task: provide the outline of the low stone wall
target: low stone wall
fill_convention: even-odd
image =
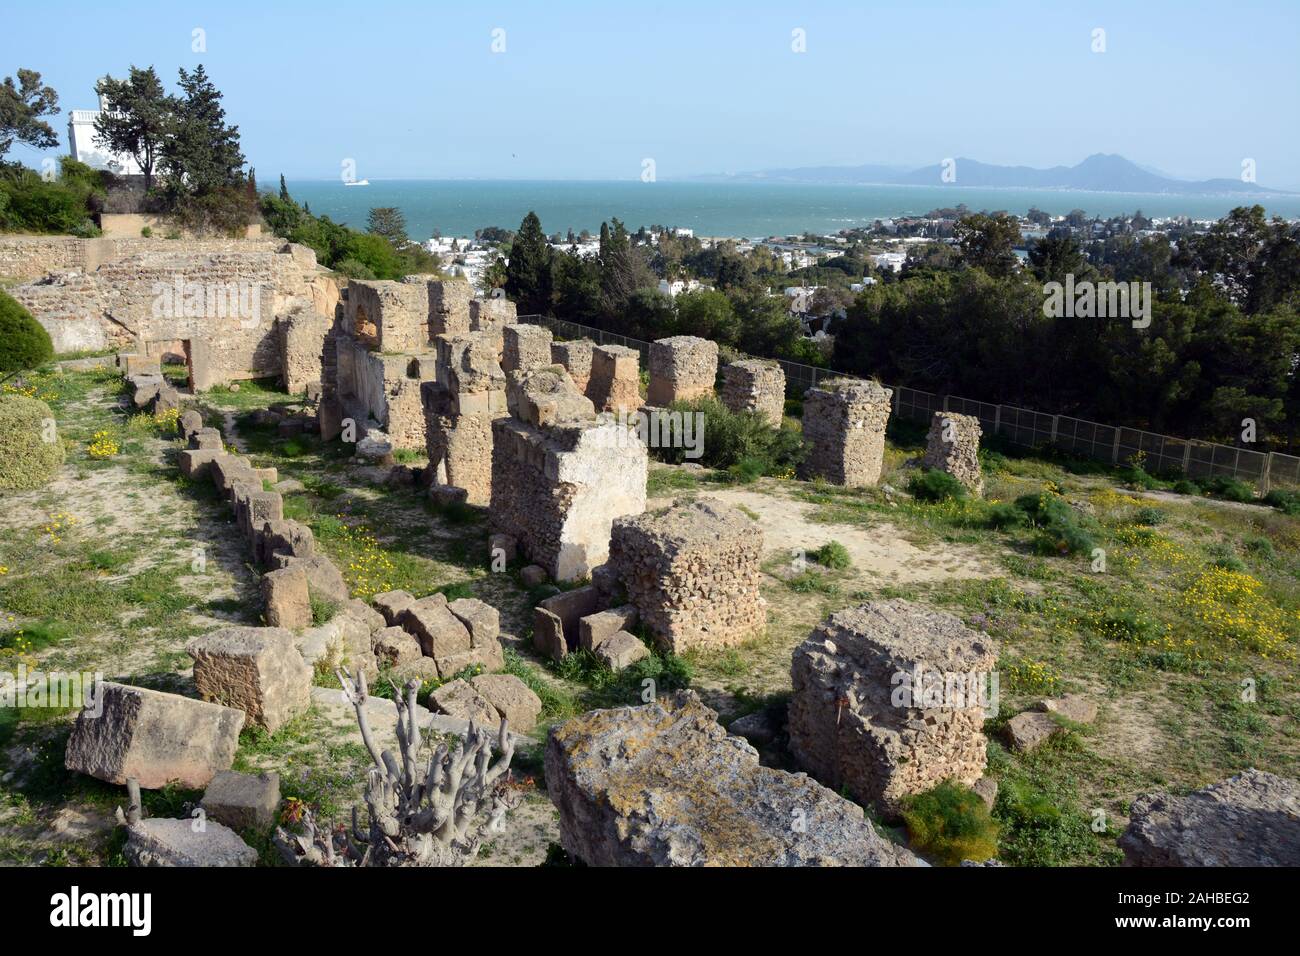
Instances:
[[[896,814],[904,797],[928,790],[949,778],[971,786],[982,776],[986,763],[985,708],[995,701],[988,682],[997,664],[997,648],[990,637],[968,628],[953,615],[901,600],[870,603],[831,614],[794,652],[792,660],[792,694],[788,709],[789,747],[799,764],[826,786],[846,791],[861,802],[874,802],[888,815]]]
[[[658,512],[622,518],[614,521],[610,546],[610,568],[626,590],[629,600],[661,646],[679,654],[691,648],[713,649],[737,644],[761,631],[766,621],[766,607],[760,591],[763,534],[758,525],[744,514],[710,499],[702,499]]]
[[[754,359],[732,362],[724,368],[724,386],[721,400],[732,411],[738,413],[748,411],[756,412],[774,427],[780,426],[784,413],[785,389],[785,376],[783,368],[777,363]]]
[[[943,471],[951,475],[976,495],[983,495],[983,480],[978,455],[982,427],[977,417],[947,412],[935,412],[927,438],[927,446],[923,461],[925,467]]]
[[[588,385],[591,378],[594,343],[586,338],[563,342],[552,342],[551,347],[551,362],[563,366],[568,373],[578,391],[590,398],[587,394]]]
[[[335,341],[337,368],[337,395],[343,416],[354,419],[358,427],[358,439],[366,431],[377,427],[385,433],[395,448],[424,449],[426,445],[424,406],[421,397],[421,384],[435,379],[436,353],[431,351],[417,354],[386,354],[373,351],[350,335],[337,335]]]
[[[254,251],[276,252],[288,244],[280,238],[249,239],[193,239],[171,240],[160,238],[129,237],[117,238],[81,238],[65,236],[3,235],[0,239],[0,278],[23,281],[33,280],[54,272],[69,270],[93,271],[102,264],[131,255],[164,252],[204,253]]]
[[[693,336],[675,336],[651,342],[649,353],[649,381],[647,404],[657,407],[665,407],[674,402],[713,395],[717,375],[718,345],[713,341]]]
[[[324,342],[333,325],[333,319],[309,309],[287,314],[278,320],[282,361],[281,379],[286,390],[291,394],[302,394],[310,384],[321,382]]]
[[[492,477],[493,420],[507,415],[505,374],[500,370],[491,333],[471,333],[461,336],[439,335],[439,358],[436,381],[423,383],[421,387],[426,427],[426,444],[430,465],[445,483],[465,490],[468,504],[485,505],[491,501]]]
[[[872,486],[878,481],[882,470],[886,427],[890,411],[892,391],[870,381],[838,379],[809,390],[805,395],[803,411],[803,434],[807,449],[802,471],[805,478],[821,477],[834,484],[855,487]]]

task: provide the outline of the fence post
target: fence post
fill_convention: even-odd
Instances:
[[[1274,452],[1268,452],[1265,457],[1263,466],[1260,477],[1259,488],[1261,495],[1266,495],[1270,492],[1271,468]]]
[[[944,394],[942,402],[942,411],[947,412],[949,411],[949,394]]]
[[[1057,438],[1059,419],[1060,415],[1053,415],[1051,422],[1050,443],[1055,445]]]
[[[995,406],[995,412],[993,430],[995,435],[1000,433],[1000,424],[1002,407],[1000,404]]]
[[[1122,426],[1117,426],[1116,425],[1112,451],[1112,464],[1118,464],[1119,458],[1120,436],[1121,436]]]

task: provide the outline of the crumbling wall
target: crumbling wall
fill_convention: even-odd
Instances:
[[[502,327],[503,339],[503,350],[502,367],[505,372],[526,371],[551,364],[551,348],[552,332],[542,326],[525,324],[513,324]]]
[[[820,477],[834,484],[855,487],[872,486],[879,480],[882,468],[886,426],[890,410],[892,391],[872,382],[837,378],[805,393],[803,412],[803,433],[807,450],[802,470],[805,477]]]
[[[597,411],[624,412],[630,413],[639,409],[643,403],[640,393],[639,354],[635,349],[613,345],[593,347],[591,371],[585,395],[591,399]]]
[[[589,338],[563,342],[552,342],[551,347],[551,362],[563,366],[568,373],[578,391],[586,395],[591,374],[594,344]]]
[[[280,348],[282,360],[281,382],[290,394],[302,394],[310,383],[321,381],[322,375],[324,343],[333,325],[333,319],[310,309],[302,309],[280,317],[277,323],[280,335]]]
[[[712,395],[717,375],[718,347],[713,341],[693,336],[674,336],[652,342],[649,351],[649,380],[647,404],[658,407],[665,407],[675,401],[683,401]]]
[[[733,412],[753,411],[759,414],[774,427],[780,426],[784,412],[785,388],[785,376],[783,368],[776,362],[750,359],[731,363],[724,368],[723,402]]]
[[[495,346],[489,334],[472,333],[458,336],[444,335],[438,337],[437,381],[423,383],[421,389],[425,415],[427,451],[431,467],[450,485],[465,489],[467,503],[485,505],[491,501],[492,448],[493,444],[492,421],[508,414],[505,376],[497,362]]]
[[[377,428],[387,434],[394,448],[425,448],[425,416],[420,390],[422,384],[435,378],[435,353],[431,351],[415,354],[387,354],[374,351],[350,335],[337,335],[335,342],[337,369],[337,395],[343,416],[357,422],[359,438],[367,431]]]
[[[553,366],[507,377],[512,416],[493,420],[492,477],[490,516],[492,530],[516,537],[521,552],[560,582],[586,577],[608,558],[611,526],[616,518],[644,511],[648,452],[633,431],[606,416],[595,418],[590,403],[578,393],[561,367]]]
[[[983,479],[978,456],[982,428],[978,418],[949,412],[935,411],[927,438],[927,446],[923,461],[925,467],[943,471],[951,475],[977,496],[983,494]]]
[[[662,646],[679,654],[690,648],[714,649],[734,645],[758,634],[765,624],[766,612],[760,588],[763,536],[760,527],[747,516],[712,499],[703,499],[655,512],[620,518],[613,523],[609,565],[645,624]]]
[[[874,802],[888,814],[896,813],[904,796],[925,792],[950,777],[970,786],[982,776],[986,763],[985,706],[996,707],[991,681],[997,659],[996,645],[988,636],[968,628],[953,615],[901,600],[868,603],[831,614],[793,653],[788,729],[790,750],[800,765],[828,787],[846,791],[861,802]]]

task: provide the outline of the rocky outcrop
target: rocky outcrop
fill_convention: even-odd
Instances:
[[[592,866],[883,866],[922,865],[911,852],[879,836],[860,808],[807,777],[759,765],[757,752],[741,738],[729,736],[694,693],[686,691],[644,706],[592,711],[552,728],[546,747],[545,773],[551,798],[559,810],[563,849]]]
[[[1130,809],[1130,824],[1118,840],[1128,866],[1197,867],[1300,866],[1300,782],[1253,769],[1182,797],[1160,792],[1140,795]]]

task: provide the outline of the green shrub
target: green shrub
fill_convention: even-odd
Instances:
[[[47,430],[54,421],[53,413],[45,403],[22,395],[0,395],[0,490],[33,489],[48,483],[57,473],[64,460],[64,447],[55,434],[52,441],[44,440],[51,436]]]
[[[685,414],[702,414],[702,432],[697,428],[694,433],[700,442],[701,456],[687,459],[685,447],[667,447],[651,448],[651,454],[659,460],[677,464],[692,462],[728,472],[734,480],[745,481],[764,475],[791,477],[803,456],[802,436],[797,428],[784,426],[775,429],[761,416],[753,412],[734,413],[714,397],[672,403],[669,410]]]
[[[1021,510],[1011,503],[1000,502],[986,506],[984,522],[987,527],[999,530],[1004,530],[1022,526],[1028,522],[1028,516]]]
[[[1124,480],[1132,488],[1143,490],[1149,490],[1159,487],[1160,481],[1151,475],[1140,465],[1135,464],[1124,471]]]
[[[1259,558],[1270,561],[1276,558],[1276,552],[1272,542],[1268,538],[1260,536],[1243,539],[1243,546],[1247,552]]]
[[[1199,495],[1201,491],[1198,485],[1193,481],[1186,479],[1179,479],[1172,484],[1172,489],[1175,493],[1185,495]]]
[[[1070,554],[1091,552],[1095,545],[1092,536],[1081,526],[1078,515],[1061,496],[1048,492],[1021,496],[1014,504],[1026,514],[1037,531],[1034,543],[1035,549],[1041,554]]]
[[[1202,482],[1201,486],[1209,494],[1227,500],[1237,502],[1256,502],[1254,487],[1237,479],[1225,477],[1215,477]]]
[[[1156,526],[1164,523],[1167,519],[1166,513],[1160,509],[1155,507],[1141,507],[1133,514],[1133,523],[1144,526]]]
[[[42,233],[53,233],[89,237],[100,234],[91,217],[101,207],[104,193],[103,174],[69,157],[61,159],[61,176],[48,180],[35,171],[16,164],[0,164],[0,230]]]
[[[955,866],[966,860],[981,862],[997,854],[999,829],[982,798],[973,791],[950,779],[927,792],[910,797],[906,802],[902,812],[912,846],[925,855],[944,865]]]
[[[967,497],[967,489],[953,476],[941,470],[930,469],[912,476],[908,484],[908,491],[918,500],[936,503],[951,499],[961,499]]]
[[[51,360],[55,354],[49,334],[26,309],[6,293],[0,289],[0,379],[19,372],[33,369]]]
[[[361,280],[374,280],[376,277],[373,271],[363,263],[351,258],[342,260],[335,264],[334,271],[350,278]]]
[[[1290,515],[1300,515],[1300,492],[1287,489],[1276,489],[1269,492],[1263,499],[1265,503],[1280,510],[1284,513]]]
[[[846,547],[836,541],[830,541],[809,555],[814,561],[828,568],[836,570],[843,570],[849,568],[852,563],[850,555]]]

